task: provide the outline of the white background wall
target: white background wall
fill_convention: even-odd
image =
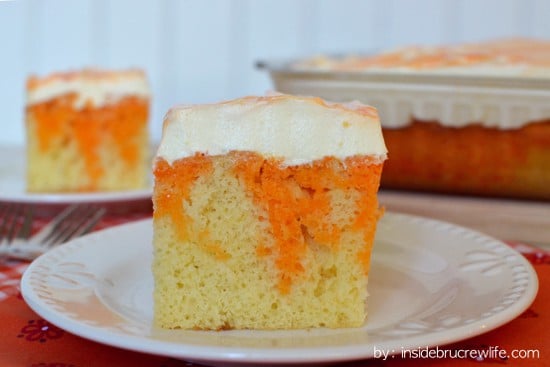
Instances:
[[[42,75],[55,71],[93,66],[115,68],[137,67],[145,69],[149,77],[154,95],[151,122],[151,129],[155,139],[159,139],[162,116],[173,104],[210,102],[251,94],[261,94],[272,87],[268,75],[254,68],[256,60],[293,58],[313,54],[355,52],[384,49],[406,44],[436,44],[485,40],[491,38],[511,36],[528,36],[550,39],[550,1],[545,0],[147,0],[0,0],[0,144],[24,142],[23,117],[26,78],[30,73]]]

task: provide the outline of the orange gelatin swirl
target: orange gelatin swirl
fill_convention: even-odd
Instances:
[[[307,237],[311,237],[316,243],[337,250],[343,228],[326,220],[332,209],[329,193],[331,189],[356,190],[359,194],[351,227],[354,231],[362,231],[366,244],[371,244],[374,237],[375,224],[378,214],[378,205],[376,197],[382,168],[382,163],[374,163],[368,157],[362,156],[349,157],[342,161],[330,156],[307,165],[284,166],[280,160],[266,158],[258,154],[249,152],[231,152],[234,172],[256,203],[264,209],[268,217],[258,220],[268,220],[274,240],[273,248],[258,242],[256,249],[257,256],[262,257],[275,255],[275,265],[279,272],[278,290],[284,294],[289,292],[293,280],[305,270],[301,262],[307,250]],[[212,169],[212,157],[201,155],[178,160],[171,166],[164,160],[158,160],[154,171],[157,182],[163,183],[155,187],[155,218],[169,215],[182,240],[188,239],[188,234],[184,231],[186,221],[190,220],[183,211],[182,203],[188,196],[195,180]],[[360,250],[358,259],[368,273],[371,247]]]
[[[58,138],[74,139],[78,149],[83,157],[87,173],[91,182],[90,190],[96,189],[99,179],[103,176],[105,167],[102,166],[98,151],[101,144],[105,141],[115,145],[122,160],[128,167],[134,167],[139,164],[139,140],[133,137],[140,136],[146,127],[148,115],[148,103],[142,99],[135,97],[127,97],[120,100],[115,103],[98,108],[89,104],[80,109],[73,107],[77,95],[73,93],[42,103],[30,106],[27,112],[33,116],[36,124],[36,131],[38,139],[38,146],[41,151],[47,151]]]

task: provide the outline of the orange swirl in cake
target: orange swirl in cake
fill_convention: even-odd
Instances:
[[[27,99],[26,116],[28,152],[28,191],[46,192],[119,190],[145,187],[147,183],[148,135],[149,91],[144,74],[139,71],[107,71],[85,70],[78,72],[58,73],[42,78],[31,77],[27,83]]]
[[[376,112],[373,108],[357,104],[345,105],[331,104],[312,98],[279,95],[268,97],[250,97],[215,105],[180,107],[169,112],[165,120],[163,138],[155,161],[154,230],[155,324],[162,327],[211,329],[240,328],[274,329],[279,328],[358,326],[364,322],[367,279],[376,224],[380,213],[376,196],[386,153]]]

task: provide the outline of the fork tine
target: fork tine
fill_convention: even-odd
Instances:
[[[48,241],[50,237],[54,234],[67,218],[75,212],[79,207],[75,204],[67,207],[56,216],[52,221],[47,224],[36,234],[31,238],[31,242],[40,243],[46,241]]]
[[[12,220],[12,211],[11,207],[14,205],[9,203],[2,206],[0,214],[0,218],[2,219],[0,223],[0,239],[2,243],[7,242],[10,228],[10,224]]]
[[[7,236],[8,228],[9,228],[8,223],[10,218],[8,216],[10,213],[10,205],[12,204],[7,203],[9,204],[0,204],[0,244],[2,244],[3,245],[6,240]]]
[[[0,244],[4,246],[9,245],[17,238],[28,238],[30,234],[32,225],[32,210],[29,206],[11,203],[10,204],[0,205],[0,217],[2,220],[0,223]]]
[[[98,209],[93,209],[91,212],[83,222],[78,228],[77,230],[70,238],[66,239],[66,241],[71,239],[85,234],[91,231],[100,220],[106,212],[105,208],[100,208]]]
[[[6,237],[8,244],[12,242],[14,238],[15,238],[19,228],[17,220],[19,215],[20,209],[19,205],[13,204],[10,211],[9,215],[8,220],[6,220],[5,224],[10,227],[7,228],[7,235]]]
[[[32,207],[31,206],[27,206],[23,211],[24,219],[20,230],[17,236],[27,239],[29,238],[32,231],[33,213]]]
[[[50,233],[42,240],[42,244],[48,247],[53,243],[57,243],[59,239],[65,236],[67,232],[71,230],[73,224],[76,219],[81,217],[82,207],[77,205],[75,205],[68,208],[57,217],[55,218],[55,222],[51,229]]]
[[[7,214],[9,214],[9,205],[11,204],[4,204],[0,203],[0,243],[4,242],[5,230],[7,227],[6,223],[7,221]]]
[[[17,204],[9,204],[5,205],[0,202],[0,259],[9,258],[27,260],[31,260],[44,253],[51,247],[86,233],[90,231],[99,221],[103,216],[106,211],[105,208],[100,208],[88,205],[84,206],[72,205],[66,208],[57,215],[54,219],[41,230],[30,238],[23,241],[17,241],[11,246],[11,242],[15,237],[26,236],[32,230],[32,218],[33,214],[31,208]]]
[[[93,228],[105,213],[105,209],[101,208],[100,209],[89,206],[82,206],[76,211],[70,217],[63,221],[47,240],[44,243],[45,246],[50,247],[60,244],[85,233]]]

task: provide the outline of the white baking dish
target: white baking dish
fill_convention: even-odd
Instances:
[[[550,78],[517,77],[492,75],[486,76],[470,76],[458,74],[384,71],[363,71],[359,72],[341,71],[306,70],[292,68],[293,62],[259,62],[257,67],[267,70],[270,74],[276,90],[283,93],[318,96],[336,102],[355,100],[374,106],[378,109],[383,127],[396,128],[406,125],[413,116],[419,120],[438,121],[443,125],[458,127],[473,123],[477,123],[487,127],[496,127],[504,129],[519,128],[528,122],[542,120],[550,118]]]

